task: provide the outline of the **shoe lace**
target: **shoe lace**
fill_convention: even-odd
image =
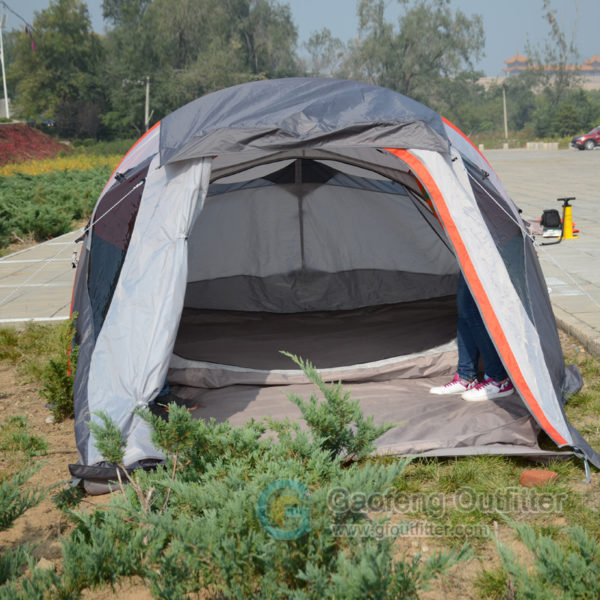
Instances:
[[[456,383],[460,381],[460,378],[457,373],[456,373],[451,381],[447,382],[443,387],[446,388],[448,388],[452,386]]]
[[[456,384],[457,383],[462,383],[467,387],[469,386],[470,382],[461,378],[458,374],[459,373],[456,373],[451,381],[447,383],[442,387],[447,388],[448,388]]]
[[[486,380],[479,382],[476,383],[473,387],[473,389],[479,390],[489,386],[489,385],[493,384],[493,380],[491,379],[486,379]]]

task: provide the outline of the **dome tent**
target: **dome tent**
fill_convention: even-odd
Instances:
[[[565,396],[582,385],[577,368],[565,366],[543,275],[518,211],[487,162],[459,130],[430,109],[391,90],[356,82],[330,79],[292,78],[248,83],[209,94],[168,115],[131,149],[107,184],[96,205],[80,257],[73,296],[79,356],[75,379],[75,428],[80,464],[71,466],[71,473],[88,481],[114,479],[114,468],[104,464],[88,428],[91,415],[102,410],[117,423],[127,441],[125,465],[143,466],[163,458],[150,441],[149,425],[132,412],[157,396],[167,375],[179,395],[199,400],[193,416],[241,423],[250,418],[300,416],[285,393],[310,394],[311,386],[290,361],[279,353],[282,349],[311,360],[326,380],[346,382],[366,413],[396,425],[376,441],[377,453],[391,454],[457,455],[479,453],[543,455],[536,438],[541,427],[559,447],[572,446],[600,467],[600,458],[567,421],[563,408]],[[432,397],[427,390],[453,373],[456,362],[456,282],[462,269],[490,334],[518,393],[494,402],[466,403],[458,397]]]

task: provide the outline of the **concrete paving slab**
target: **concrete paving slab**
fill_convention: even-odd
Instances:
[[[572,202],[573,220],[580,236],[572,240],[563,240],[560,244],[539,246],[538,251],[541,266],[551,291],[550,297],[559,326],[579,339],[588,350],[600,355],[600,185],[600,153],[571,150],[561,150],[553,152],[518,150],[486,151],[486,156],[516,204],[522,209],[524,216],[539,219],[544,209],[555,208],[562,211],[561,203],[556,198],[573,196],[577,199]]]
[[[82,230],[77,230],[49,241],[0,258],[0,325],[20,323],[28,321],[50,321],[68,318],[75,272],[72,266],[72,255],[76,247],[74,240],[81,235]]]

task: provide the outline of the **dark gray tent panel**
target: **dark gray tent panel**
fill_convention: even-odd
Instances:
[[[181,108],[164,118],[161,123],[160,144],[160,156],[162,165],[194,157],[258,151],[265,153],[289,149],[298,150],[302,149],[363,146],[376,147],[397,147],[398,140],[402,139],[404,146],[447,153],[448,141],[440,115],[417,102],[390,90],[362,83],[331,79],[302,79],[291,78],[248,83],[209,94]]]
[[[327,381],[344,381],[375,421],[398,424],[377,441],[378,453],[442,455],[484,453],[547,455],[536,444],[540,426],[561,446],[580,448],[596,465],[599,457],[565,421],[563,398],[581,383],[576,371],[566,371],[545,284],[532,246],[517,211],[489,166],[462,134],[428,108],[388,90],[354,82],[323,79],[290,79],[246,84],[204,96],[168,116],[128,153],[98,202],[78,270],[75,291],[80,357],[76,375],[76,434],[81,463],[71,470],[87,479],[108,476],[89,430],[90,415],[100,410],[110,414],[127,438],[126,465],[143,465],[163,458],[151,444],[147,425],[132,412],[155,398],[167,376],[178,395],[198,401],[193,416],[242,423],[249,418],[300,417],[295,406],[285,398],[290,391],[306,395],[313,391],[301,372],[278,351],[285,350],[312,360]],[[519,393],[496,402],[466,403],[459,398],[432,397],[427,391],[454,371],[456,362],[456,281],[461,268],[467,278],[492,337]]]

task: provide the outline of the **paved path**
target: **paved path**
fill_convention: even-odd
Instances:
[[[583,343],[590,352],[600,355],[600,149],[593,151],[563,150],[555,151],[499,150],[485,151],[486,156],[516,204],[523,210],[523,216],[539,218],[544,209],[556,208],[561,211],[561,204],[555,200],[560,197],[577,197],[573,204],[573,220],[580,231],[578,239],[564,240],[558,245],[539,246],[538,250],[541,266],[547,281],[554,312],[560,327],[573,335]]]
[[[75,270],[72,266],[72,256],[76,246],[73,241],[82,233],[78,230],[10,255],[0,258],[0,326],[12,323],[20,323],[31,320],[48,321],[65,319],[69,316]]]
[[[556,198],[575,195],[573,217],[580,234],[577,240],[566,240],[555,246],[539,246],[539,257],[551,294],[551,299],[559,325],[579,339],[591,351],[600,355],[600,149],[592,152],[571,150],[552,151],[502,150],[486,150],[486,156],[512,197],[526,217],[539,218],[545,208],[561,208]],[[65,319],[69,313],[74,271],[71,265],[71,258],[79,232],[73,232],[34,247],[0,259],[0,324],[30,320]]]

